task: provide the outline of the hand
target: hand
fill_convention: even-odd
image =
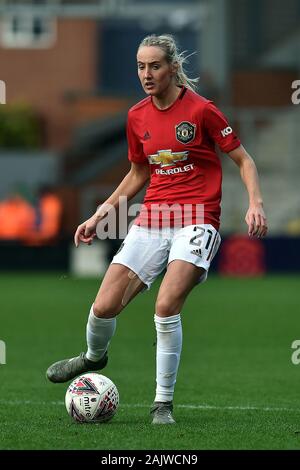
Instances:
[[[83,223],[79,225],[75,233],[74,238],[74,242],[76,247],[78,247],[80,242],[86,243],[90,246],[93,240],[96,236],[96,227],[99,221],[99,218],[94,215],[89,219]]]
[[[267,233],[268,229],[266,216],[263,207],[261,203],[256,205],[250,205],[246,215],[245,220],[248,226],[248,235],[255,237],[260,238],[264,237]]]

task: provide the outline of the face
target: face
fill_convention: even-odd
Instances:
[[[168,92],[171,87],[176,86],[174,79],[176,71],[176,67],[170,64],[166,61],[165,54],[161,48],[153,46],[144,46],[139,49],[137,55],[138,75],[144,90],[146,94],[159,97]]]

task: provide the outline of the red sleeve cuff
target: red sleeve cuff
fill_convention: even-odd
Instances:
[[[229,143],[221,148],[222,152],[227,153],[232,151],[239,147],[241,145],[241,141],[238,138],[233,141],[234,142]]]

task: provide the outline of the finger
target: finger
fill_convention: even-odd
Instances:
[[[262,230],[263,230],[264,224],[263,218],[261,214],[254,213],[255,226],[252,235],[258,237],[256,238],[260,238]]]
[[[80,242],[81,241],[85,243],[88,243],[92,242],[96,235],[96,234],[92,233],[94,234],[90,234],[87,236],[84,234],[86,233],[81,232],[79,235]]]
[[[246,217],[246,221],[248,225],[248,235],[251,236],[253,235],[254,227],[255,226],[255,222],[253,214],[250,215]]]
[[[86,238],[88,238],[95,235],[96,234],[95,229],[96,228],[86,225],[84,229],[84,234]]]
[[[262,218],[260,214],[255,214],[255,229],[254,236],[255,236],[259,237],[263,226],[263,223]]]
[[[79,243],[79,239],[81,228],[82,227],[78,227],[75,233],[74,238],[74,242],[76,247],[78,247]]]
[[[260,217],[257,215],[255,215],[254,218],[254,225],[253,234],[252,232],[253,237],[257,236],[258,237],[259,235],[261,223],[260,222]]]
[[[79,236],[79,240],[84,243],[88,243],[93,240],[93,237],[89,236],[85,236],[84,234],[80,234]]]
[[[262,231],[262,235],[261,233],[260,238],[264,238],[266,236],[267,232],[267,228],[266,228]]]
[[[266,222],[264,219],[264,224],[263,224],[260,237],[265,237],[268,231],[268,227]]]
[[[76,231],[74,237],[74,241],[77,248],[80,242],[80,241],[84,241],[85,237],[85,224],[80,224],[82,225],[79,225]]]
[[[266,219],[263,215],[260,214],[259,217],[259,224],[257,236],[259,238],[263,237],[266,233],[267,226]]]
[[[90,236],[90,242],[89,240],[88,245],[91,245],[96,235],[97,234],[92,234],[91,238]]]

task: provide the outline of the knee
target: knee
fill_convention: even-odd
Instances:
[[[93,305],[93,307],[94,315],[99,318],[113,318],[119,314],[122,309],[122,306],[117,305],[110,301],[103,299],[96,300],[98,299],[96,299]]]
[[[157,315],[161,317],[166,317],[176,315],[180,313],[181,306],[181,302],[180,299],[172,298],[169,296],[158,297],[155,308],[156,314]]]

